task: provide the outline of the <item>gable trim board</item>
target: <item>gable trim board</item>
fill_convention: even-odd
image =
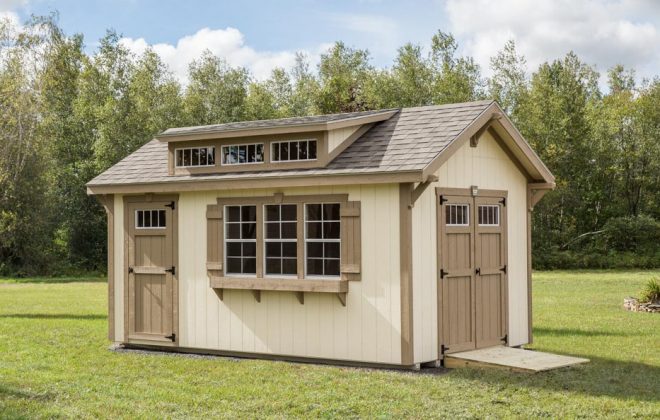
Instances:
[[[108,273],[109,313],[109,339],[132,345],[155,345],[141,339],[127,340],[129,310],[127,263],[127,203],[142,200],[162,200],[165,196],[177,197],[177,226],[174,251],[183,255],[174,280],[177,346],[185,351],[220,352],[290,359],[332,360],[354,363],[417,367],[423,363],[438,363],[440,339],[437,321],[431,320],[433,311],[423,293],[431,295],[437,287],[437,262],[419,256],[428,239],[438,240],[436,188],[464,193],[472,184],[479,184],[479,196],[497,190],[511,198],[510,218],[526,217],[525,224],[508,224],[503,234],[509,241],[520,241],[515,246],[505,306],[507,314],[515,304],[518,308],[506,316],[506,328],[514,328],[513,346],[531,342],[531,211],[540,198],[554,187],[554,178],[495,102],[484,102],[381,111],[354,118],[323,116],[294,127],[278,120],[240,123],[240,137],[276,133],[291,133],[341,127],[322,167],[306,168],[292,164],[286,171],[275,165],[265,165],[256,172],[204,173],[172,175],[168,152],[175,143],[153,140],[88,184],[88,193],[98,195],[108,214]],[[351,249],[361,255],[360,274],[345,273],[348,280],[362,277],[361,281],[336,284],[308,280],[300,275],[293,281],[270,278],[243,279],[233,276],[216,276],[224,263],[217,260],[215,246],[207,241],[211,227],[217,225],[216,215],[224,203],[296,202],[299,208],[311,197],[361,203],[360,241]],[[219,126],[173,130],[167,136],[169,140],[192,141],[199,138],[239,138],[237,128],[229,131]],[[342,255],[343,266],[355,266]],[[328,131],[320,133],[327,144]],[[288,326],[286,318],[299,319]],[[510,171],[500,179],[498,171]],[[478,177],[470,175],[471,171],[481,171]]]

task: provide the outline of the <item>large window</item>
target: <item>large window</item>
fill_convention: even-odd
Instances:
[[[305,204],[305,243],[306,251],[305,255],[306,275],[311,276],[340,276],[340,205],[335,203],[329,204]]]
[[[264,209],[265,275],[297,275],[297,205],[293,204],[278,204],[274,205],[265,205]]]
[[[188,167],[211,166],[215,165],[215,147],[206,147],[184,148],[175,150],[176,157],[175,162],[177,167]]]
[[[227,274],[239,274],[252,275],[256,274],[256,245],[257,237],[256,232],[257,230],[256,205],[237,205],[235,206],[225,206],[225,240],[226,260],[225,264]]]
[[[315,160],[317,157],[317,140],[297,140],[295,141],[289,141],[273,142],[271,152],[271,161],[274,162],[301,161],[308,160]]]
[[[228,165],[255,164],[264,163],[264,145],[262,142],[257,144],[232,145],[222,146],[222,165]]]

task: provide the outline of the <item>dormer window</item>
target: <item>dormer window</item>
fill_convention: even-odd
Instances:
[[[264,163],[264,143],[258,143],[256,144],[228,145],[222,147],[222,165],[230,165],[253,164]]]
[[[313,160],[317,160],[317,140],[311,139],[307,139],[303,140],[272,142],[271,159],[272,162],[279,162],[298,161]]]
[[[176,167],[192,167],[215,166],[215,147],[195,147],[193,148],[182,148],[176,149]]]

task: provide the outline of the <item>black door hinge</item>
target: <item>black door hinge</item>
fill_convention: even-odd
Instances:
[[[445,202],[449,200],[447,199],[442,195],[441,194],[439,198],[440,204],[441,205]]]
[[[501,342],[502,341],[506,344],[508,340],[508,334],[506,334],[501,338]]]
[[[500,267],[500,271],[504,273],[505,275],[507,272],[507,265],[505,264],[501,269]]]
[[[175,266],[170,267],[172,268],[166,269],[165,268],[165,272],[168,272],[172,274],[172,275],[176,275],[176,271]]]
[[[134,271],[133,267],[128,267],[128,272],[129,274],[134,273]]]
[[[445,276],[449,274],[450,273],[446,272],[442,269],[440,271],[440,277],[442,280]]]
[[[505,197],[503,198],[498,202],[500,203],[504,206],[506,206],[506,199]]]
[[[478,275],[480,275],[481,274],[480,269],[481,268],[476,268],[475,270],[475,274]]]
[[[173,201],[171,201],[170,204],[165,204],[165,207],[169,207],[173,210],[175,210],[175,202]]]
[[[450,347],[446,347],[443,343],[441,346],[441,354],[444,355],[447,350],[448,352],[449,348]]]
[[[165,337],[166,339],[170,339],[173,342],[177,341],[176,340],[176,334],[174,333],[170,334],[172,335],[166,336]]]

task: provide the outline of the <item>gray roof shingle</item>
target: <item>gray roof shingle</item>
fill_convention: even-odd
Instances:
[[[168,162],[167,143],[154,139],[89,182],[88,186],[164,183],[187,181],[242,179],[257,177],[270,177],[326,175],[411,171],[422,170],[430,163],[467,127],[494,102],[492,100],[457,104],[404,108],[388,119],[378,123],[359,138],[324,168],[223,173],[200,175],[168,175]],[[295,120],[305,120],[336,117],[344,114],[335,114],[327,116],[294,118],[285,119],[289,125]],[[259,127],[269,127],[281,119],[270,121],[257,121]],[[204,127],[189,127],[185,130],[204,130]],[[222,126],[237,125],[246,123],[222,124]],[[170,133],[179,129],[169,129],[163,133]],[[381,111],[368,111],[373,114]],[[220,126],[213,126],[215,131]],[[365,115],[367,113],[351,113]]]

